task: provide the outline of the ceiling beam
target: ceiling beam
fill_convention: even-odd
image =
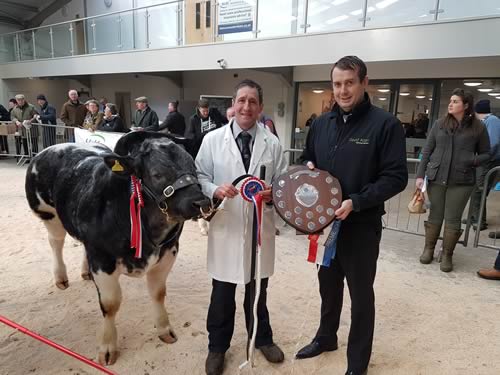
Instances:
[[[8,1],[0,0],[0,6],[4,5],[10,7],[19,9],[25,11],[33,13],[38,13],[39,9],[35,6],[32,6],[15,2],[11,1]]]
[[[2,15],[0,14],[0,24],[9,24],[19,26],[23,26],[22,21],[10,16],[6,15]]]
[[[47,6],[40,11],[33,17],[25,22],[25,28],[34,28],[40,26],[44,20],[62,8],[62,7],[71,2],[71,0],[54,0]]]

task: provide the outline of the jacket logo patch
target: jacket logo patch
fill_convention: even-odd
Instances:
[[[349,142],[354,143],[358,145],[366,145],[370,144],[370,143],[368,138],[351,138],[350,137]]]

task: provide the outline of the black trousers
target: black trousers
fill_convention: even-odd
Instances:
[[[209,343],[208,347],[211,352],[225,353],[229,348],[234,329],[235,313],[236,309],[235,298],[236,284],[220,281],[213,279],[211,299],[207,319],[207,326]],[[261,288],[257,311],[258,321],[256,343],[257,348],[263,346],[273,344],[272,334],[272,330],[270,326],[269,314],[266,303],[267,301],[267,294],[268,278],[261,279]],[[244,311],[245,315],[245,320],[248,336],[251,337],[250,326],[250,319],[253,308],[251,305],[250,283],[245,285]]]
[[[318,274],[321,299],[321,317],[319,329],[316,334],[316,338],[320,343],[327,344],[337,343],[337,335],[343,303],[344,277],[346,278],[352,303],[351,308],[351,323],[347,350],[348,368],[355,371],[364,371],[368,366],[371,357],[375,316],[375,302],[373,284],[375,279],[377,262],[382,229],[381,222],[371,223],[353,223],[343,222],[339,234],[336,255],[329,268],[322,266]]]

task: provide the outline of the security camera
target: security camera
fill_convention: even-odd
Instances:
[[[227,66],[227,61],[224,59],[220,59],[218,60],[217,61],[218,65],[219,63],[220,68],[225,69]]]

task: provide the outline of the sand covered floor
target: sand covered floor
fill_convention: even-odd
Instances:
[[[497,253],[493,250],[458,247],[455,258],[455,271],[449,274],[440,273],[437,262],[425,267],[417,261],[424,241],[422,237],[386,230],[383,235],[376,285],[377,314],[374,346],[369,374],[495,375],[500,373],[500,282],[480,280],[475,274],[478,268],[492,265]],[[101,315],[94,283],[80,279],[80,264],[84,248],[68,236],[65,247],[65,258],[71,287],[62,292],[53,285],[51,252],[43,224],[31,214],[25,198],[24,187],[25,167],[17,167],[12,161],[0,160],[0,314],[87,357],[96,359],[96,334],[101,324]],[[181,239],[180,254],[167,282],[167,307],[179,340],[173,345],[165,345],[156,337],[145,279],[121,278],[123,301],[117,317],[120,356],[112,370],[119,374],[149,375],[158,374],[204,374],[204,364],[207,352],[206,316],[209,299],[211,283],[206,271],[206,237],[201,236],[196,222],[187,222]],[[280,365],[269,365],[259,352],[253,373],[274,375],[283,374],[344,374],[346,366],[346,350],[350,310],[347,288],[339,335],[339,350],[308,360],[294,361],[294,353],[311,339],[318,325],[320,304],[315,267],[306,262],[306,237],[296,235],[293,229],[283,228],[277,240],[276,274],[270,280],[268,303],[275,340],[285,352],[286,362]],[[98,374],[95,370],[0,323],[0,374]],[[246,344],[242,306],[242,287],[237,292],[237,311],[235,331],[231,347],[227,354],[225,374],[239,374],[238,367],[245,359]]]

